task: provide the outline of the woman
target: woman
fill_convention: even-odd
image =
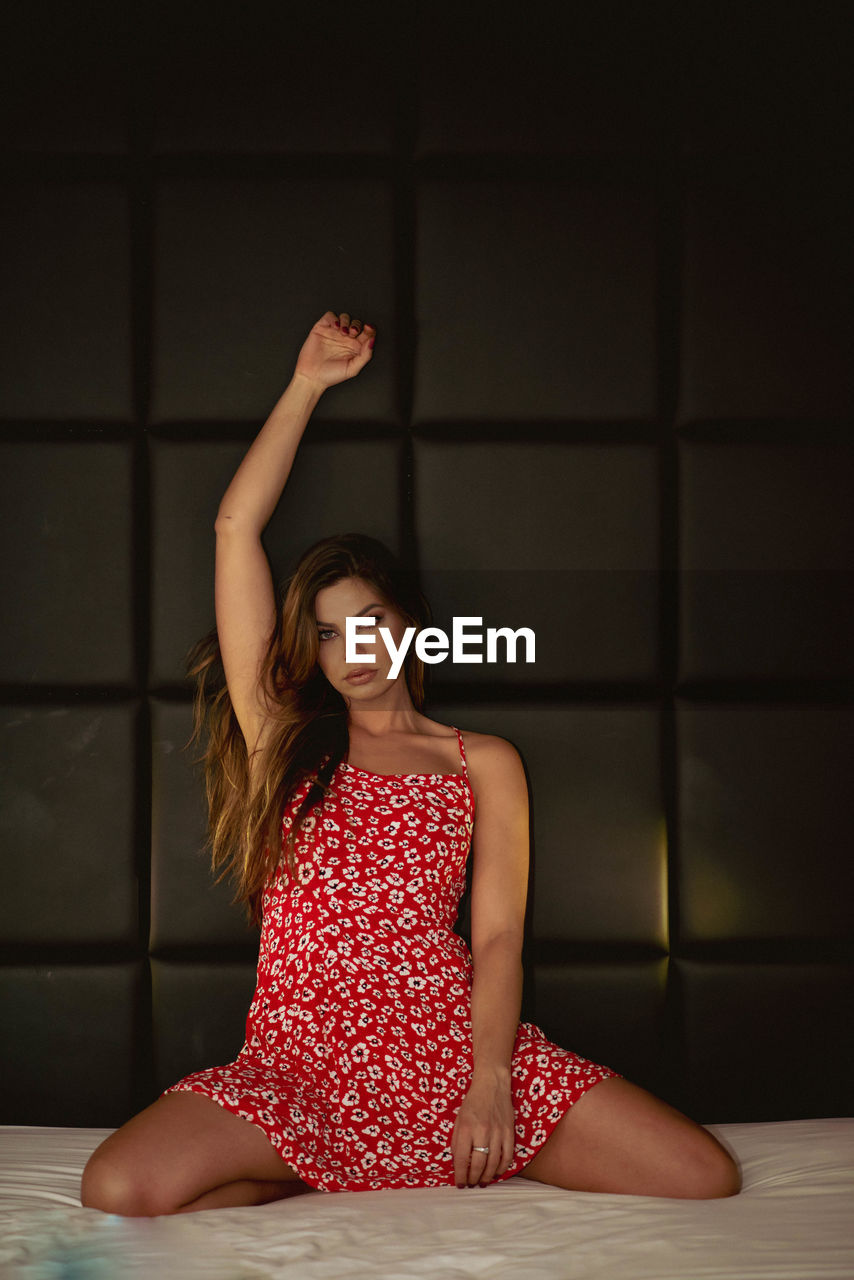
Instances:
[[[528,869],[527,787],[520,757],[506,740],[437,723],[423,714],[423,666],[412,646],[396,678],[379,627],[387,627],[397,648],[407,626],[423,627],[430,618],[425,603],[382,545],[356,534],[326,539],[305,553],[278,608],[261,536],[285,486],[302,433],[325,388],[356,376],[372,357],[375,328],[328,311],[313,327],[299,354],[293,378],[232,479],[216,519],[216,634],[197,654],[196,729],[208,721],[207,775],[214,863],[232,871],[251,919],[262,920],[257,987],[246,1025],[246,1043],[236,1062],[186,1076],[104,1141],[83,1171],[82,1204],[126,1215],[152,1215],[267,1202],[305,1191],[441,1185],[480,1186],[515,1174],[570,1189],[709,1199],[738,1192],[740,1175],[728,1154],[705,1129],[616,1073],[550,1043],[536,1025],[521,1022],[521,952]],[[453,930],[472,848],[471,952]],[[374,618],[362,627],[355,662],[346,655],[346,619]]]

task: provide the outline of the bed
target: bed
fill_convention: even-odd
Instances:
[[[80,1207],[78,1192],[82,1167],[109,1129],[0,1126],[0,1275],[18,1280],[113,1280],[114,1276],[205,1277],[209,1280],[257,1280],[288,1275],[307,1280],[438,1278],[488,1277],[492,1280],[813,1280],[854,1278],[854,1117],[707,1125],[738,1159],[744,1175],[741,1195],[723,1200],[699,1201],[570,1192],[518,1177],[480,1189],[443,1188],[331,1194],[315,1190],[270,1205],[132,1220]]]

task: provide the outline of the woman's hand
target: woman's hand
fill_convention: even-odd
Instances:
[[[299,353],[294,374],[308,379],[322,390],[355,376],[371,358],[376,329],[371,325],[364,325],[360,319],[351,320],[350,314],[327,311],[311,330]]]
[[[508,1076],[486,1073],[482,1075],[475,1074],[468,1092],[460,1105],[451,1139],[456,1186],[484,1185],[505,1172],[512,1163],[515,1141],[515,1115]],[[489,1153],[473,1150],[474,1146],[489,1147]]]

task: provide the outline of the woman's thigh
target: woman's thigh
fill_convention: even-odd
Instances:
[[[173,1212],[214,1187],[241,1180],[278,1181],[301,1181],[295,1171],[283,1160],[260,1128],[201,1094],[183,1091],[163,1095],[105,1139],[87,1162],[81,1185],[81,1203],[116,1213],[151,1215]]]
[[[650,1093],[624,1079],[613,1076],[589,1088],[565,1113],[543,1146],[518,1175],[569,1189],[682,1198],[713,1198],[736,1194],[740,1188],[739,1169],[726,1151],[707,1130]]]

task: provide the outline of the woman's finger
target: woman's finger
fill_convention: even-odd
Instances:
[[[336,327],[347,337],[354,337],[362,341],[376,338],[376,326],[365,323],[358,317],[351,317],[350,313],[344,312],[336,314],[330,311],[325,314],[321,321]]]
[[[469,1157],[462,1139],[454,1135],[452,1141],[452,1150],[454,1169],[454,1180],[458,1188],[466,1185]]]
[[[458,1188],[467,1185],[470,1160],[471,1156],[470,1145],[470,1140],[466,1141],[462,1134],[455,1132],[452,1138],[452,1149],[454,1168],[454,1180]]]
[[[469,1184],[473,1186],[478,1184],[483,1179],[483,1173],[487,1159],[487,1153],[473,1149],[471,1152],[467,1180]],[[476,1145],[486,1146],[487,1142],[483,1142]]]
[[[373,354],[370,342],[362,341],[361,338],[357,340],[358,344],[358,348],[357,353],[351,356],[348,365],[348,374],[351,376],[355,373],[359,372],[372,357]]]
[[[511,1132],[508,1138],[502,1145],[502,1154],[498,1172],[498,1176],[502,1176],[506,1174],[513,1162],[515,1150],[515,1133]]]
[[[500,1131],[496,1130],[490,1139],[489,1143],[490,1149],[480,1181],[480,1185],[486,1185],[494,1179],[500,1167],[504,1153],[502,1139]]]

